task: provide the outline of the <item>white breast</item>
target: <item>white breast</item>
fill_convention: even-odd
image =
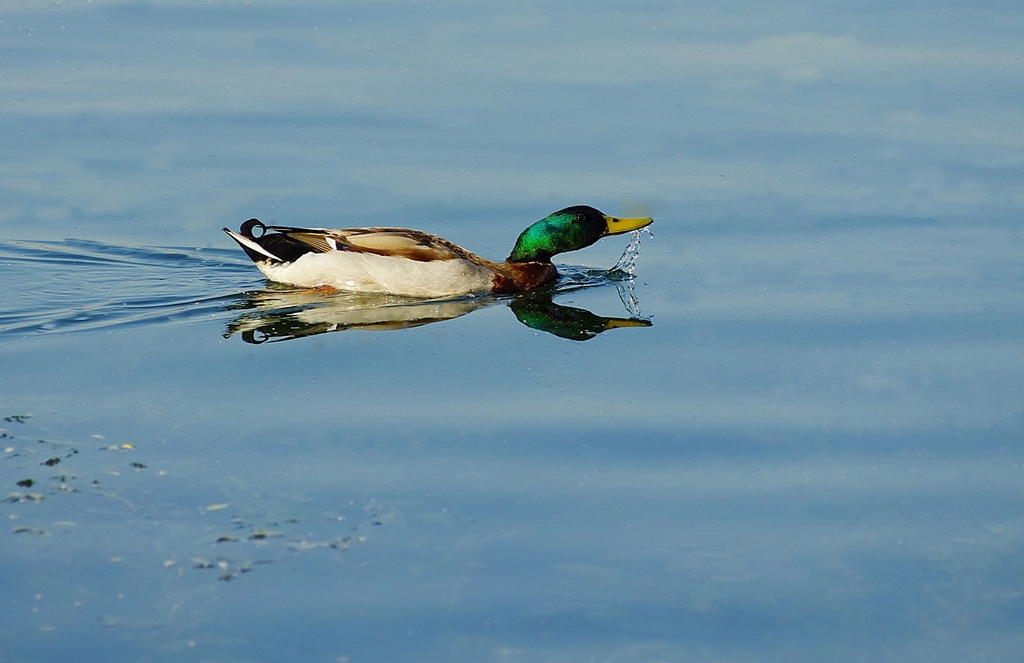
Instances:
[[[387,293],[418,297],[438,297],[491,291],[493,284],[493,272],[467,260],[460,259],[424,261],[366,253],[333,251],[326,253],[307,253],[294,262],[276,265],[265,262],[257,265],[270,280],[302,287],[328,286],[341,290],[357,292]]]

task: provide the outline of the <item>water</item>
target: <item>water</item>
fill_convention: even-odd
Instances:
[[[632,318],[642,319],[639,300],[635,291],[635,278],[636,262],[640,255],[641,237],[644,232],[651,235],[649,228],[631,232],[631,239],[623,253],[610,272],[617,273],[623,276],[617,286],[620,299]]]
[[[170,322],[231,317],[224,336],[241,335],[246,342],[259,343],[351,329],[376,331],[407,328],[452,319],[484,307],[501,303],[508,304],[524,323],[566,337],[593,337],[587,326],[648,326],[650,322],[642,319],[630,272],[639,252],[639,238],[631,240],[617,264],[610,270],[564,266],[558,282],[525,298],[475,295],[451,299],[423,300],[397,296],[299,289],[258,279],[257,289],[243,293],[234,292],[241,270],[250,281],[254,275],[235,251],[128,247],[79,241],[37,243],[23,242],[0,243],[0,257],[12,279],[46,269],[46,287],[21,289],[9,310],[0,315],[0,337],[23,338],[42,333],[70,333],[165,324]],[[600,286],[614,286],[625,308],[625,318],[607,318],[554,303],[554,299],[563,294]]]
[[[0,516],[0,661],[194,661],[1014,661],[1022,657],[1022,309],[1020,10],[1000,3],[937,8],[933,5],[532,3],[517,7],[411,3],[203,4],[93,2],[86,5],[8,6],[0,17],[4,48],[0,225]],[[621,216],[653,215],[652,236],[614,237],[560,258],[561,281],[526,297],[471,297],[440,301],[304,292],[269,284],[219,229],[254,216],[289,226],[414,226],[499,260],[528,223],[575,202]]]

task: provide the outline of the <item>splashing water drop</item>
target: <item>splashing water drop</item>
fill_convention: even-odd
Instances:
[[[630,277],[634,275],[636,264],[640,251],[642,232],[654,237],[649,228],[643,228],[632,231],[630,241],[619,260],[610,271],[626,275]]]
[[[624,280],[614,282],[620,299],[629,315],[632,319],[647,320],[641,313],[639,300],[635,292],[634,281],[632,276]]]
[[[645,319],[642,315],[638,298],[635,292],[634,276],[640,249],[642,232],[654,237],[648,227],[632,231],[632,237],[619,260],[608,274],[617,277],[615,284],[619,297],[630,316],[635,319]]]

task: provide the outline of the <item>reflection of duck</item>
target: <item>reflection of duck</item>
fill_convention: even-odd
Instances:
[[[225,337],[240,334],[248,344],[286,340],[329,332],[349,330],[381,331],[408,328],[452,319],[501,301],[499,297],[470,297],[441,301],[436,300],[420,301],[385,295],[374,295],[307,290],[301,291],[269,290],[245,295],[244,299],[229,307],[245,311],[229,325]],[[636,318],[611,318],[599,316],[583,309],[559,305],[553,302],[554,289],[545,289],[510,299],[509,305],[519,320],[527,326],[572,340],[587,340],[600,333],[614,328],[651,326],[649,321]]]
[[[244,299],[229,307],[246,311],[229,325],[225,337],[240,333],[246,342],[259,344],[268,341],[279,341],[330,332],[354,329],[370,331],[381,331],[409,328],[455,318],[496,302],[492,297],[463,298],[443,301],[421,301],[386,295],[337,292],[333,293],[320,290],[269,290],[246,294]]]
[[[246,221],[237,233],[224,229],[241,247],[269,280],[304,287],[328,286],[345,291],[399,294],[416,297],[442,297],[476,293],[515,293],[527,291],[554,280],[558,274],[551,260],[554,255],[587,247],[604,237],[637,230],[653,223],[651,218],[617,218],[608,216],[589,206],[575,206],[558,211],[535,223],[522,232],[505,263],[497,263],[478,256],[444,239],[419,231],[398,228],[308,229],[265,225],[257,219]]]

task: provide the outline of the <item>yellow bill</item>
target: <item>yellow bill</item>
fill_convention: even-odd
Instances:
[[[607,235],[616,235],[640,229],[645,227],[653,223],[653,219],[648,217],[620,218],[604,215],[607,226]]]

